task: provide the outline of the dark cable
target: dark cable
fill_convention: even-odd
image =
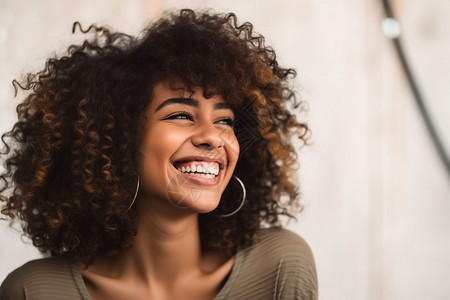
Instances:
[[[410,87],[413,93],[415,101],[419,109],[421,115],[425,123],[427,129],[432,139],[434,145],[444,165],[450,178],[450,162],[449,158],[439,137],[428,112],[426,108],[422,97],[413,75],[410,68],[407,60],[405,56],[403,48],[398,35],[391,37],[400,60],[404,71],[408,81]],[[396,20],[393,14],[390,4],[389,0],[382,0],[385,12],[387,18],[394,20]]]

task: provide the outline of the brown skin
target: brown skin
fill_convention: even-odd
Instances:
[[[213,211],[219,203],[221,196],[233,173],[239,156],[239,147],[230,122],[234,117],[233,110],[216,104],[225,102],[219,95],[205,100],[201,87],[196,89],[194,94],[187,93],[185,88],[173,89],[168,82],[162,82],[155,86],[152,101],[146,112],[146,120],[140,152],[142,156],[139,161],[141,189],[136,204],[138,233],[131,241],[133,247],[113,258],[97,257],[92,265],[81,271],[92,299],[212,299],[219,291],[234,262],[234,258],[221,251],[202,253],[198,220],[198,214]],[[223,165],[216,179],[193,178],[183,174],[173,167],[174,162],[189,156],[199,156],[222,159]],[[157,109],[162,102],[174,98],[194,99],[198,101],[198,106],[178,103],[169,104]],[[189,190],[193,188],[201,192],[194,195]]]

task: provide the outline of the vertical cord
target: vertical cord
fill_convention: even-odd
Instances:
[[[427,129],[432,139],[432,141],[447,172],[450,179],[450,160],[439,137],[428,112],[426,108],[422,97],[406,58],[404,52],[402,45],[399,39],[400,34],[398,24],[393,15],[389,0],[382,0],[386,16],[385,21],[389,21],[391,25],[394,25],[394,28],[397,27],[393,34],[386,34],[393,42],[409,84],[409,85],[414,96],[415,101],[418,107]]]

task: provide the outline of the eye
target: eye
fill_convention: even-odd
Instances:
[[[189,120],[193,121],[193,117],[190,113],[186,112],[180,112],[173,114],[166,118],[167,119],[182,119]]]
[[[234,123],[234,120],[230,118],[226,118],[222,119],[216,122],[227,125],[231,127],[233,127]]]

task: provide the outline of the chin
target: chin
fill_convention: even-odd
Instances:
[[[196,212],[200,214],[204,214],[209,213],[215,210],[219,204],[219,202],[214,202],[216,203],[208,203],[205,205],[200,206],[202,207],[196,207]]]
[[[178,194],[169,194],[169,200],[171,204],[178,208],[191,211],[194,213],[208,213],[212,211],[219,205],[220,201],[220,197],[216,195],[208,195],[205,191],[197,190],[191,190],[190,192],[182,195]]]

